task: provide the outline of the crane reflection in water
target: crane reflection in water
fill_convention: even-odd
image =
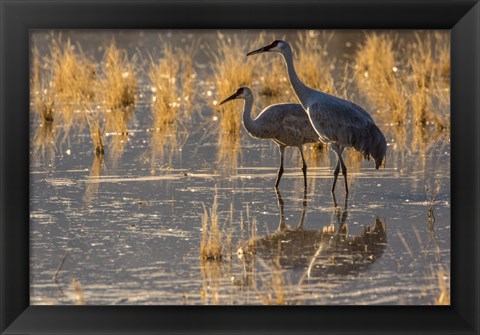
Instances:
[[[265,236],[251,238],[244,242],[238,251],[238,257],[245,262],[245,282],[250,284],[254,278],[249,278],[255,271],[256,263],[264,265],[273,260],[282,271],[291,275],[290,280],[299,284],[309,279],[320,278],[331,275],[338,276],[354,275],[363,272],[380,258],[386,249],[387,241],[386,223],[382,218],[375,217],[372,224],[365,226],[360,234],[350,234],[348,226],[348,197],[346,197],[342,208],[337,205],[336,197],[333,197],[334,208],[332,213],[335,222],[317,229],[304,229],[307,205],[307,194],[304,193],[302,203],[302,211],[299,222],[296,227],[291,227],[285,223],[285,203],[278,189],[276,193],[280,216],[278,228],[274,233]]]

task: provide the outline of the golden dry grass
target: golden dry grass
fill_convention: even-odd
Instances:
[[[407,43],[391,34],[366,34],[364,43],[358,49],[355,59],[355,79],[360,93],[366,97],[375,113],[374,117],[379,119],[383,123],[394,125],[390,130],[391,134],[392,149],[408,149],[421,153],[421,159],[417,160],[420,165],[419,169],[425,169],[427,151],[435,144],[438,139],[449,137],[450,115],[450,86],[449,82],[450,74],[450,47],[448,34],[438,32],[416,33],[412,41]],[[414,127],[406,127],[410,123]]]
[[[373,33],[365,35],[365,41],[358,49],[355,56],[355,77],[358,89],[378,110],[378,114],[384,121],[395,124],[401,125],[405,124],[408,106],[405,97],[405,88],[400,75],[402,71],[401,65],[398,64],[398,55],[394,48],[397,39],[388,34],[381,34]]]
[[[93,117],[89,117],[88,115],[86,116],[92,140],[94,152],[97,155],[104,155],[105,150],[104,147],[104,131],[102,130],[100,125],[98,119],[97,119]]]
[[[162,129],[168,125],[173,124],[177,120],[180,107],[181,96],[178,87],[178,77],[181,65],[179,59],[173,49],[169,44],[165,44],[163,51],[163,57],[156,62],[151,56],[150,61],[150,70],[148,74],[151,83],[152,97],[151,107],[154,122],[153,126],[157,129]]]
[[[246,43],[240,40],[237,35],[227,36],[219,32],[218,35],[216,48],[217,52],[210,52],[213,75],[212,81],[215,88],[215,100],[212,107],[220,118],[220,131],[239,135],[241,122],[238,113],[231,112],[241,110],[241,102],[237,101],[229,104],[219,106],[218,102],[228,97],[241,86],[251,86],[254,78],[254,70],[259,58],[249,57],[245,56],[253,45],[257,45],[255,41],[252,43]]]
[[[31,87],[30,91],[31,93],[32,107],[39,117],[42,124],[54,122],[54,107],[55,97],[54,90],[50,87],[51,83],[46,80],[42,80],[40,73],[45,64],[41,61],[37,49],[32,50],[32,60]]]
[[[55,102],[55,111],[61,118],[60,122],[69,127],[75,123],[78,132],[82,129],[85,124],[84,118],[81,113],[88,109],[92,109],[96,91],[97,75],[97,68],[95,63],[83,53],[79,46],[72,45],[70,41],[63,43],[60,38],[52,38],[52,42],[50,50],[49,68],[51,72],[51,88],[54,92]]]
[[[42,120],[51,122],[55,118],[57,124],[62,124],[66,137],[71,127],[75,124],[75,131],[79,132],[88,124],[94,148],[95,154],[103,154],[104,150],[103,132],[101,129],[99,112],[95,110],[94,104],[98,89],[97,65],[85,55],[79,46],[75,46],[68,40],[64,43],[60,37],[52,36],[52,42],[50,48],[50,54],[43,67],[43,79],[38,74],[39,60],[34,56],[33,86],[34,90],[34,106],[41,110]],[[53,112],[44,112],[49,109]],[[41,92],[37,95],[39,87]],[[43,106],[42,110],[37,106]]]
[[[186,48],[174,47],[166,41],[163,45],[163,53],[160,59],[156,60],[150,55],[148,78],[149,78],[152,92],[151,109],[153,124],[151,144],[151,153],[150,160],[152,173],[154,173],[156,162],[160,159],[165,159],[167,151],[168,153],[168,162],[171,163],[174,155],[179,153],[188,136],[188,132],[182,132],[181,129],[186,130],[184,123],[184,119],[188,118],[191,111],[196,92],[195,87],[196,73],[193,65],[194,45]]]
[[[102,63],[102,75],[99,84],[99,94],[101,98],[102,105],[106,111],[112,111],[130,106],[135,103],[135,96],[138,84],[137,75],[135,67],[135,57],[129,58],[126,50],[117,48],[115,41],[113,41],[106,47]]]
[[[425,43],[417,36],[417,47],[410,61],[410,65],[413,75],[411,95],[411,102],[413,113],[413,120],[416,125],[425,126],[436,114],[431,113],[432,101],[432,95],[428,92],[434,87],[435,72],[434,65],[429,42]]]
[[[101,65],[101,75],[96,85],[97,89],[96,91],[97,99],[100,102],[101,110],[96,110],[91,113],[88,119],[93,142],[96,154],[103,154],[105,143],[104,138],[105,133],[111,134],[109,146],[111,148],[112,158],[114,162],[119,159],[127,143],[129,134],[128,127],[135,111],[135,100],[138,84],[136,66],[136,57],[129,58],[126,50],[117,48],[115,41],[112,41],[105,49]],[[104,124],[102,128],[101,124],[104,118]]]
[[[433,34],[433,40],[435,44],[434,52],[436,61],[436,74],[446,82],[448,82],[450,78],[450,34],[445,31],[434,31]]]
[[[100,123],[101,118],[98,111],[93,108],[94,101],[98,91],[97,65],[85,55],[79,46],[74,47],[68,39],[66,43],[62,42],[60,38],[53,38],[50,53],[50,65],[52,80],[52,87],[55,93],[55,106],[56,113],[60,114],[62,123],[67,127],[65,134],[68,134],[70,127],[75,124],[77,131],[81,131],[86,123],[89,127],[95,154],[102,155],[104,151],[103,131]]]
[[[363,94],[376,109],[381,120],[392,124],[403,125],[411,121],[414,125],[423,128],[429,125],[433,125],[441,130],[449,129],[449,107],[450,47],[448,35],[440,32],[416,34],[414,41],[405,46],[403,42],[399,42],[397,37],[391,34],[380,34],[374,33],[365,35],[365,41],[358,49],[355,59],[355,77],[359,91]],[[399,45],[404,45],[402,53]],[[405,60],[400,62],[400,58]]]
[[[203,303],[208,305],[213,304],[215,305],[220,303],[220,291],[226,288],[225,283],[222,283],[222,279],[227,278],[231,280],[232,276],[231,269],[231,263],[223,262],[227,259],[231,259],[232,255],[233,215],[233,202],[230,206],[230,222],[228,227],[220,228],[218,217],[218,199],[216,194],[214,198],[214,202],[209,212],[205,207],[202,217],[202,237],[200,251],[200,265],[202,276],[202,288],[200,291],[200,298]]]
[[[136,66],[136,57],[129,58],[126,50],[119,49],[113,40],[105,49],[103,59],[101,65],[101,77],[98,83],[97,93],[105,114],[105,118],[104,131],[112,135],[109,145],[111,149],[113,161],[116,161],[122,154],[128,139],[128,127],[135,111],[135,100],[138,84]],[[102,153],[104,144],[102,138],[103,133],[100,129],[99,120],[95,120],[91,132],[96,154]]]
[[[32,104],[35,111],[40,117],[41,123],[56,121],[57,125],[62,123],[67,134],[71,125],[75,124],[77,132],[81,130],[85,124],[85,120],[81,112],[92,105],[95,91],[96,68],[95,63],[88,58],[82,51],[79,46],[75,46],[68,40],[64,43],[60,36],[56,37],[52,35],[52,39],[49,56],[44,59],[40,59],[37,50],[32,51],[32,67],[31,82]]]
[[[288,99],[293,99],[293,92],[286,74],[286,70],[280,66],[279,66],[277,57],[269,57],[258,66],[261,70],[257,71],[258,75],[256,77],[259,81],[259,94],[270,98],[270,104],[290,100]]]
[[[442,268],[438,271],[437,276],[439,292],[437,297],[435,300],[434,304],[437,305],[449,305],[451,304],[450,295],[450,288],[449,281],[450,281],[449,277],[443,268]]]
[[[293,91],[290,84],[285,67],[281,62],[279,58],[268,54],[259,54],[254,57],[248,57],[248,61],[254,65],[254,89],[257,84],[258,86],[258,92],[260,97],[264,97],[269,104],[287,101],[293,97]],[[279,37],[274,34],[270,34],[265,32],[261,32],[258,37],[252,45],[253,48],[263,45],[267,45]]]
[[[197,94],[197,90],[195,86],[197,77],[193,62],[196,52],[198,48],[198,43],[193,43],[189,46],[184,48],[176,48],[177,59],[178,57],[180,64],[178,75],[180,82],[179,86],[181,91],[181,103],[183,111],[183,117],[188,117],[191,113],[193,106],[193,102]]]
[[[49,88],[43,86],[39,88],[41,89],[35,91],[34,106],[35,111],[39,114],[42,121],[42,123],[53,122],[54,120],[54,107],[55,103],[54,92]]]
[[[449,110],[444,107],[449,99],[447,96],[449,92],[447,80],[448,80],[450,71],[449,62],[449,41],[441,35],[428,33],[420,35],[417,32],[415,41],[411,47],[409,62],[411,73],[410,96],[413,115],[413,121],[415,125],[423,127],[432,124],[441,129],[446,129],[449,125],[449,114],[441,111]]]
[[[56,90],[59,99],[66,104],[69,103],[75,103],[79,105],[83,105],[87,102],[91,102],[95,94],[95,86],[91,84],[95,83],[97,72],[95,63],[87,57],[79,47],[71,44],[70,40],[63,44],[60,39],[53,39],[50,53],[52,73],[53,85]]]
[[[173,47],[170,43],[165,42],[163,48],[163,56],[157,61],[150,55],[150,69],[148,75],[151,84],[152,96],[151,106],[154,122],[154,128],[161,129],[167,125],[175,123],[180,124],[184,118],[189,116],[193,105],[193,101],[196,95],[196,90],[195,86],[196,74],[193,64],[193,60],[195,53],[196,43],[187,48]],[[183,109],[183,115],[179,114]]]
[[[222,260],[222,254],[223,234],[220,228],[217,211],[218,209],[218,199],[216,194],[214,200],[212,207],[208,212],[205,207],[202,216],[202,235],[200,249],[200,253],[201,259],[208,260]]]
[[[293,48],[296,55],[296,71],[303,82],[308,86],[326,93],[332,94],[336,94],[335,84],[332,71],[335,67],[335,59],[328,54],[328,44],[333,37],[333,33],[321,33],[318,31],[310,30],[299,34]]]

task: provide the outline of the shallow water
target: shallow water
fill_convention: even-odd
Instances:
[[[300,156],[295,148],[287,149],[284,174],[277,195],[273,187],[279,162],[278,149],[273,142],[251,138],[242,127],[238,151],[227,152],[226,159],[219,159],[220,143],[217,123],[207,102],[209,88],[199,88],[201,98],[193,102],[192,112],[174,134],[177,142],[171,149],[167,143],[174,143],[172,136],[162,143],[162,135],[151,131],[150,94],[145,74],[140,74],[140,91],[126,141],[123,150],[108,150],[120,136],[107,133],[105,158],[94,156],[88,129],[62,136],[62,125],[58,126],[53,150],[36,156],[32,141],[30,226],[31,238],[31,304],[74,304],[82,300],[87,304],[252,304],[281,302],[292,304],[433,304],[439,293],[438,272],[444,269],[448,278],[450,269],[450,145],[448,140],[430,137],[423,143],[425,150],[413,150],[395,143],[395,133],[390,125],[379,124],[389,143],[386,169],[374,170],[372,162],[364,161],[357,167],[350,167],[348,157],[350,195],[346,201],[343,180],[339,177],[335,199],[330,192],[335,161],[331,151],[318,161],[308,156],[308,190],[304,198]],[[63,32],[99,60],[102,46],[114,35],[119,47],[131,50],[151,51],[157,48],[161,36],[186,44],[198,35],[191,32],[166,33],[152,32],[94,32]],[[211,209],[217,195],[219,221],[224,230],[232,232],[232,241],[221,262],[201,261],[199,254],[203,211]],[[335,33],[329,51],[338,59],[351,59],[355,45],[363,40],[363,32],[341,31]],[[435,222],[429,226],[427,215],[429,206],[425,185],[432,187],[437,179],[441,188],[434,208]],[[208,58],[204,51],[195,57],[200,82],[207,86]],[[41,53],[47,53],[49,42],[48,34],[34,33],[31,38]],[[201,43],[208,46],[217,37],[216,33],[204,32]],[[39,125],[32,113],[31,132],[33,139]],[[156,135],[164,146],[162,151],[152,146]],[[250,38],[255,32],[242,32],[242,38]],[[253,237],[255,241],[254,253],[249,247]],[[258,99],[256,105],[265,107],[265,101]],[[293,32],[283,31],[282,35],[292,36]]]

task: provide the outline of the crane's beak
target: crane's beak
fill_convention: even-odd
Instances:
[[[237,95],[237,93],[234,93],[234,94],[224,100],[219,103],[219,105],[221,105],[229,101],[236,99]]]
[[[266,52],[270,50],[271,46],[272,45],[268,45],[266,46],[265,46],[259,49],[252,51],[248,53],[247,52],[247,56],[249,56],[255,54]]]

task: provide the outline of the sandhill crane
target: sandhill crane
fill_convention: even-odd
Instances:
[[[303,153],[302,144],[318,142],[318,137],[302,107],[300,104],[289,103],[275,104],[267,107],[253,120],[251,114],[254,99],[252,91],[247,87],[240,87],[235,93],[221,102],[220,105],[228,101],[236,99],[244,99],[243,124],[248,133],[254,138],[267,139],[271,139],[278,145],[280,153],[280,165],[275,185],[277,189],[283,172],[284,153],[286,147],[294,146],[299,149],[303,163],[302,168],[304,180],[304,187],[307,188],[307,181],[306,177],[307,167]]]
[[[312,89],[300,81],[294,67],[291,47],[286,41],[276,40],[270,44],[261,48],[248,53],[247,56],[265,52],[279,52],[284,58],[290,82],[298,99],[301,103],[319,137],[322,142],[331,144],[332,149],[336,152],[338,159],[334,174],[334,180],[332,188],[332,194],[334,191],[340,168],[344,177],[346,192],[348,195],[347,170],[342,158],[342,153],[345,147],[352,147],[363,154],[364,158],[369,160],[371,155],[375,161],[375,166],[377,170],[384,161],[386,152],[386,139],[369,114],[359,106],[349,101]]]

